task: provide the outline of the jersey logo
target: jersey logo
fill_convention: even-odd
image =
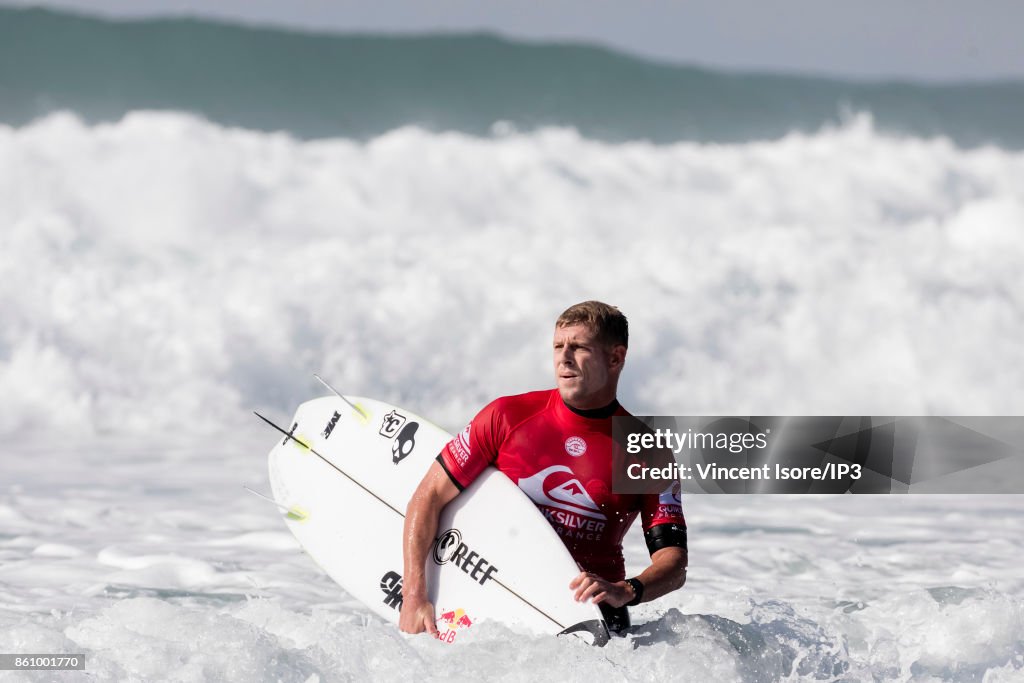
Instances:
[[[679,481],[677,481],[659,495],[659,504],[669,506],[673,505],[677,506],[681,506],[681,487]]]
[[[681,503],[681,486],[679,481],[676,481],[659,495],[659,503],[655,515],[655,519],[676,519],[681,520],[685,525]]]
[[[578,436],[571,436],[565,440],[564,446],[568,454],[575,457],[579,457],[585,454],[587,450],[587,445],[584,439]]]
[[[470,440],[471,425],[467,425],[464,430],[457,435],[451,442],[450,452],[454,455],[456,460],[460,466],[464,466],[471,455]]]
[[[554,476],[559,473],[574,474],[567,466],[553,465],[528,478],[518,479],[518,485],[536,504],[573,512],[580,515],[603,520],[607,519],[576,477],[556,483],[564,477]]]

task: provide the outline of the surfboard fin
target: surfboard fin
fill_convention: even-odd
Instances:
[[[288,507],[278,502],[272,498],[257,491],[243,484],[241,488],[272,504],[284,513],[290,519],[297,521],[306,521],[309,516],[309,512],[297,505]]]
[[[313,377],[317,380],[333,393],[340,398],[352,408],[359,416],[362,422],[365,423],[369,420],[369,415],[364,408],[352,402],[331,385],[318,375],[314,373]]]
[[[603,647],[610,641],[610,633],[604,620],[595,619],[577,623],[565,629],[558,634],[560,636],[568,634],[573,634],[586,640],[590,640],[587,636],[588,633],[592,639],[589,644],[598,647]]]

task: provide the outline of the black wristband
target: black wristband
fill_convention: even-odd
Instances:
[[[642,600],[644,589],[644,584],[636,578],[630,578],[625,580],[626,583],[630,585],[634,593],[634,597],[630,602],[626,603],[625,607],[631,607],[639,604]]]

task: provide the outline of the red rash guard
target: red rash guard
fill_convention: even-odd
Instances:
[[[630,415],[615,403],[614,412],[598,418],[579,415],[565,405],[556,389],[500,398],[487,405],[459,435],[446,445],[437,459],[460,490],[471,484],[487,466],[494,466],[512,480],[535,502],[583,569],[615,582],[625,578],[622,539],[639,512],[646,532],[659,525],[672,524],[676,540],[663,545],[685,545],[685,523],[677,487],[661,495],[619,494],[612,493],[612,416]]]

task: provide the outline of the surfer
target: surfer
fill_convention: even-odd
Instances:
[[[597,602],[611,630],[620,632],[630,625],[627,607],[656,598],[681,587],[685,582],[687,562],[686,527],[680,503],[678,483],[660,494],[619,494],[612,492],[612,417],[629,415],[616,400],[618,380],[624,365],[628,343],[628,320],[617,308],[594,300],[570,306],[556,321],[553,348],[556,389],[499,398],[482,409],[469,425],[445,446],[420,483],[407,506],[403,540],[404,580],[400,627],[402,631],[436,633],[434,607],[427,598],[424,563],[435,538],[440,511],[490,465],[503,472],[530,497],[557,532],[582,570],[568,585],[576,600]],[[639,514],[652,563],[636,577],[625,578],[622,537]]]

